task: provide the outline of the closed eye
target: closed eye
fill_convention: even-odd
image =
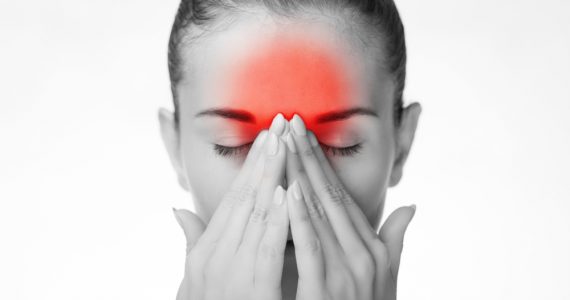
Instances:
[[[320,142],[321,147],[325,153],[330,153],[335,156],[353,156],[358,153],[359,153],[362,147],[361,143],[346,147],[334,147],[321,143]]]
[[[214,144],[214,151],[215,151],[217,155],[219,155],[223,157],[231,157],[241,155],[248,151],[251,146],[252,146],[253,142],[251,142],[239,146],[231,147],[221,145],[217,144]]]
[[[242,155],[247,153],[254,142],[250,142],[239,146],[232,147],[214,144],[214,150],[216,154],[225,157],[232,157]],[[346,147],[334,147],[321,143],[319,144],[325,153],[330,153],[335,156],[353,156],[358,153],[359,153],[362,147],[361,143]]]

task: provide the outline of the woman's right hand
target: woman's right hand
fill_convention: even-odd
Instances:
[[[178,291],[177,300],[264,299],[281,299],[281,281],[283,262],[289,223],[285,192],[279,184],[284,177],[286,152],[285,146],[279,137],[285,129],[287,123],[280,113],[275,117],[269,131],[265,130],[258,135],[251,148],[240,172],[234,181],[229,191],[223,198],[207,226],[195,215],[187,210],[175,210],[175,216],[185,232],[187,240],[187,251],[184,278]]]

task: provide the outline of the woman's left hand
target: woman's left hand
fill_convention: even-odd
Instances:
[[[296,115],[290,122],[291,130],[287,140],[289,150],[287,160],[287,177],[294,180],[287,190],[287,197],[291,228],[295,249],[299,279],[297,290],[297,299],[358,299],[371,299],[392,300],[396,299],[396,284],[405,231],[415,212],[415,206],[402,207],[393,212],[381,228],[379,236],[373,229],[364,214],[345,189],[329,163],[313,133],[308,131],[300,117]]]

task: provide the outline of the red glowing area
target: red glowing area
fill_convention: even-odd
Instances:
[[[269,126],[273,117],[278,113],[282,113],[289,120],[295,113],[300,115],[304,120],[308,129],[315,131],[317,115],[336,110],[350,108],[349,98],[353,97],[354,92],[348,76],[347,67],[339,51],[329,45],[319,44],[313,40],[296,38],[297,39],[282,39],[258,48],[238,64],[229,74],[231,83],[228,90],[230,101],[229,106],[233,108],[247,111],[255,115],[255,125],[246,128],[247,134],[254,134]]]

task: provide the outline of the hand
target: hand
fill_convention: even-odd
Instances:
[[[287,138],[288,151],[287,164],[287,177],[294,180],[287,192],[287,196],[292,234],[294,243],[299,276],[297,299],[374,299],[391,300],[396,299],[396,285],[404,234],[415,212],[415,207],[402,207],[397,210],[387,219],[378,236],[358,206],[347,192],[329,163],[313,133],[308,131],[300,117],[295,115],[290,123],[291,130]]]
[[[282,115],[278,115],[274,120],[269,132],[264,131],[256,138],[240,172],[215,212],[207,226],[195,215],[188,211],[180,210],[174,212],[187,237],[187,252],[184,278],[180,286],[177,300],[226,299],[242,299],[277,300],[281,299],[281,278],[289,221],[284,189],[279,185],[284,175],[285,170],[286,147],[279,137],[285,128],[286,123]]]

